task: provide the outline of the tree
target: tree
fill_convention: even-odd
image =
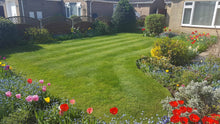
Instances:
[[[118,32],[134,32],[136,28],[136,18],[135,11],[133,7],[129,2],[128,0],[120,0],[118,4],[117,5],[115,12],[114,12],[112,17],[112,21],[115,27]]]

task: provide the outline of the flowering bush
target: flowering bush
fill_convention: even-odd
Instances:
[[[185,87],[180,87],[178,92],[175,93],[175,98],[172,98],[168,97],[160,102],[162,103],[164,109],[168,111],[169,114],[171,114],[173,110],[174,112],[174,107],[176,107],[179,105],[174,101],[183,100],[186,105],[191,108],[194,108],[193,111],[196,114],[200,117],[207,116],[208,114],[220,112],[220,109],[217,109],[217,106],[219,106],[220,94],[220,89],[213,90],[213,88],[212,87],[208,85],[207,81],[200,82],[200,83],[192,81],[190,84]],[[182,113],[183,116],[188,117],[191,115],[188,113]],[[184,108],[182,108],[182,112]],[[173,101],[175,102],[172,102]]]

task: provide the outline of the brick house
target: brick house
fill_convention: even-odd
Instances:
[[[71,15],[84,16],[96,17],[101,16],[107,16],[111,17],[112,16],[115,9],[119,0],[64,0],[65,6],[66,17],[70,17]],[[132,4],[136,12],[136,15],[140,17],[141,16],[143,15],[146,16],[150,14],[157,13],[164,13],[164,11],[165,5],[163,0],[130,0],[130,4]]]
[[[18,16],[25,16],[39,19],[44,18],[51,16],[58,15],[62,15],[66,14],[64,12],[63,4],[62,0],[0,0],[2,4],[0,4],[0,11],[1,9],[1,5],[2,5],[4,9],[3,10],[4,12],[1,11],[0,15],[3,12],[5,17]]]
[[[98,16],[107,16],[111,17],[112,16],[115,9],[119,0],[0,0],[0,5],[1,15],[6,17],[17,16],[25,16],[40,19],[52,16],[59,15],[63,15],[67,17],[71,17],[72,15],[83,16],[97,17]],[[130,0],[130,4],[132,4],[136,12],[136,15],[139,17],[143,15],[146,16],[150,14],[157,13],[164,13],[164,11],[165,5],[163,0]]]
[[[191,33],[191,32],[196,30],[199,32],[205,32],[209,33],[213,35],[216,35],[216,27],[219,32],[220,24],[220,1],[211,0],[190,0],[192,1],[186,0],[172,0],[172,2],[171,4],[166,6],[167,10],[167,14],[169,17],[169,23],[168,21],[169,26],[172,30],[176,32],[180,32]]]

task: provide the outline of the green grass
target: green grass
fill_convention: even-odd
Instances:
[[[73,40],[70,40],[59,43],[51,44],[47,44],[32,46],[18,47],[13,49],[3,50],[0,51],[1,55],[7,55],[7,62],[13,67],[14,71],[18,73],[21,72],[27,78],[31,78],[36,81],[44,79],[46,83],[51,82],[51,86],[47,88],[51,93],[62,97],[66,97],[70,99],[74,97],[77,103],[77,107],[85,111],[89,107],[93,107],[94,109],[93,115],[104,118],[104,113],[110,116],[109,109],[114,106],[119,109],[119,115],[124,114],[131,115],[135,117],[140,117],[141,110],[145,111],[145,116],[154,116],[156,113],[160,115],[167,114],[162,109],[160,102],[161,100],[170,95],[169,91],[149,76],[140,71],[136,66],[136,60],[140,58],[140,56],[150,54],[150,50],[152,47],[153,43],[156,39],[154,38],[142,37],[142,34],[120,33],[120,34]]]

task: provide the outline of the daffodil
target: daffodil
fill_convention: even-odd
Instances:
[[[169,71],[170,70],[166,70],[167,74]]]
[[[195,35],[192,37],[197,37]]]
[[[73,28],[71,28],[71,32],[73,32]]]
[[[50,97],[46,97],[48,98],[44,98],[45,102],[49,103],[50,101]]]

